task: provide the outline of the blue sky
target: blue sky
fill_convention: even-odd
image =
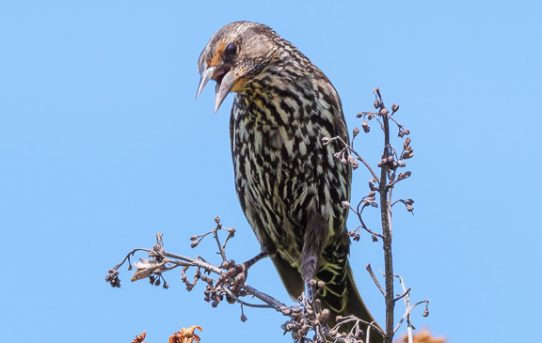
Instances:
[[[195,61],[211,34],[228,22],[244,19],[267,23],[296,45],[326,73],[340,93],[350,130],[356,125],[355,113],[371,108],[373,87],[380,86],[388,103],[401,104],[400,119],[411,129],[415,158],[408,166],[414,175],[396,193],[416,199],[415,217],[396,210],[394,219],[396,269],[413,289],[413,299],[431,299],[430,317],[414,316],[416,327],[428,327],[455,342],[501,342],[530,341],[538,324],[541,253],[538,182],[541,117],[539,99],[542,89],[540,4],[534,1],[358,2],[274,1],[265,5],[249,1],[206,2],[158,1],[23,1],[0,2],[0,225],[4,262],[0,294],[3,341],[128,342],[139,332],[147,329],[149,342],[164,342],[178,328],[195,324],[204,326],[203,342],[234,341],[289,342],[279,328],[284,319],[271,311],[247,309],[248,322],[241,323],[239,307],[225,304],[214,310],[202,300],[201,287],[187,295],[174,272],[168,278],[171,287],[167,292],[143,282],[132,284],[124,271],[122,289],[112,289],[103,281],[106,271],[134,246],[151,246],[155,231],[164,232],[167,249],[187,254],[212,256],[214,246],[205,243],[198,251],[190,251],[188,236],[209,230],[216,215],[238,230],[230,254],[241,261],[260,251],[240,208],[234,191],[228,132],[230,96],[217,114],[213,114],[213,91],[207,90],[197,103],[194,98],[198,77]],[[379,248],[365,236],[353,246],[351,258],[360,289],[380,322],[384,317],[384,303],[362,266],[370,262],[376,270],[384,268]],[[249,283],[282,299],[289,300],[268,260],[251,269]],[[374,161],[379,142],[374,132],[360,140],[359,150]],[[368,174],[360,169],[354,176],[354,198],[364,195]]]

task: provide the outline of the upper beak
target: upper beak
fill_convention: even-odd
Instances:
[[[201,78],[199,84],[196,95],[196,99],[197,99],[203,90],[210,79],[211,79],[216,67],[210,67],[201,72]]]
[[[203,90],[210,79],[215,79],[216,83],[215,92],[215,113],[219,109],[222,103],[233,87],[237,79],[238,78],[234,76],[234,72],[232,70],[228,70],[224,75],[222,70],[217,70],[217,66],[213,66],[205,69],[201,74],[201,77],[196,96],[197,99]]]

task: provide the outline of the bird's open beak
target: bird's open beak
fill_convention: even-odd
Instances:
[[[215,113],[219,109],[222,103],[226,97],[232,89],[237,79],[234,75],[234,72],[228,68],[218,67],[207,67],[201,74],[201,77],[196,96],[197,99],[201,93],[210,79],[216,80],[215,95]]]

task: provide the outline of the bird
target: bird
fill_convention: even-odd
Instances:
[[[215,111],[217,111],[229,93],[235,93],[230,120],[230,138],[236,190],[242,209],[264,252],[270,256],[290,296],[296,300],[304,293],[310,302],[315,294],[312,279],[323,281],[324,286],[316,295],[331,314],[331,323],[338,316],[355,315],[367,322],[376,322],[358,292],[348,258],[350,241],[346,225],[348,209],[344,202],[350,199],[352,166],[336,158],[338,153],[345,146],[340,143],[350,141],[339,95],[327,76],[292,44],[266,25],[248,21],[237,21],[223,26],[210,39],[199,56],[198,69],[201,77],[196,97],[202,92],[209,80],[215,80]],[[383,338],[374,333],[370,342],[381,342]],[[337,136],[341,140],[330,140]]]

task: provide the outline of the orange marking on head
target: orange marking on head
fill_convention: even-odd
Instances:
[[[222,60],[222,57],[225,47],[226,44],[224,42],[220,42],[215,50],[215,52],[208,64],[208,67],[211,67],[216,66],[220,64]]]

